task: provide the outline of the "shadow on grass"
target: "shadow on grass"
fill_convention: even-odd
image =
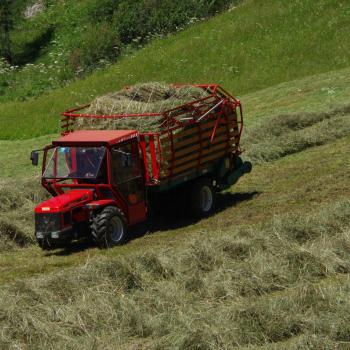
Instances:
[[[180,207],[174,203],[170,203],[164,207],[164,209],[159,214],[155,215],[149,220],[147,230],[148,233],[152,233],[158,231],[167,231],[186,227],[194,224],[200,221],[201,219],[192,217],[185,205]],[[217,196],[216,208],[212,215],[219,213],[229,208],[233,207],[242,202],[250,200],[261,193],[253,190],[253,192],[237,193],[218,193]]]
[[[72,254],[81,252],[87,250],[87,249],[96,248],[96,244],[91,240],[87,240],[86,239],[82,240],[79,240],[71,242],[68,246],[62,247],[60,247],[51,251],[46,252],[45,255],[46,257],[55,256],[68,256]]]
[[[154,215],[146,222],[135,226],[130,229],[127,243],[135,239],[140,238],[147,234],[151,234],[160,231],[167,231],[186,227],[194,224],[200,221],[200,219],[194,219],[186,210],[186,208],[183,204],[180,208],[176,202],[171,203],[167,202],[160,212]],[[251,200],[262,192],[252,191],[254,192],[234,193],[221,193],[217,194],[217,198],[216,209],[213,215],[217,214],[242,202]],[[89,249],[97,247],[92,241],[85,240],[83,241],[77,241],[73,242],[67,247],[47,253],[46,256],[64,256],[80,252]]]

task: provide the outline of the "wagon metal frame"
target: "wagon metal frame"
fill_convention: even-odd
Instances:
[[[240,101],[234,97],[217,84],[197,84],[193,85],[173,84],[175,88],[182,88],[188,86],[204,89],[209,95],[205,97],[160,113],[146,113],[99,115],[81,113],[84,109],[88,108],[90,104],[69,110],[61,114],[61,132],[62,136],[74,132],[77,118],[96,119],[147,118],[161,117],[159,132],[139,132],[140,149],[145,166],[145,179],[147,187],[157,185],[161,182],[175,181],[179,177],[186,177],[190,173],[195,174],[209,166],[211,162],[221,156],[229,155],[231,159],[241,153],[239,144],[243,128],[243,113]],[[221,135],[217,136],[220,128]]]

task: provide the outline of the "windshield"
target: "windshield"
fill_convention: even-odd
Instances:
[[[101,166],[105,153],[105,147],[64,147],[60,146],[55,148],[46,168],[43,177],[49,179],[57,178],[61,179],[63,178],[78,179],[94,179],[99,176]]]

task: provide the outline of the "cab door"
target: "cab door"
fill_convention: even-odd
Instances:
[[[135,224],[146,219],[145,191],[143,169],[139,152],[138,141],[135,139],[113,146],[111,149],[111,183],[122,195],[128,205],[128,218],[129,224]]]

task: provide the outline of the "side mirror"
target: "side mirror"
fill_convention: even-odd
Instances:
[[[33,166],[37,166],[39,161],[39,155],[38,151],[32,151],[30,156],[30,160],[31,160]]]

